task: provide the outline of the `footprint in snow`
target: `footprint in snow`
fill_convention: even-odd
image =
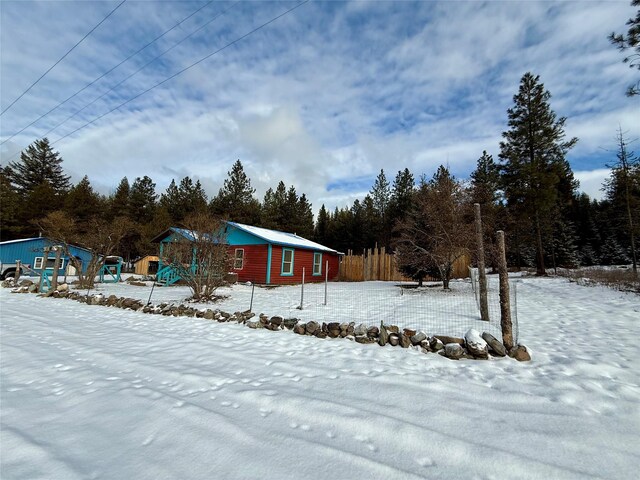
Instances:
[[[429,457],[420,457],[415,460],[417,464],[423,467],[428,467],[435,466],[435,464],[434,460]]]

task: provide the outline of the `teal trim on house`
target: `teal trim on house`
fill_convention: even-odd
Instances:
[[[239,229],[231,225],[227,225],[225,229],[224,238],[226,242],[230,245],[263,245],[268,243],[267,241],[261,238]]]
[[[293,276],[294,268],[294,258],[295,250],[291,248],[282,248],[281,276]],[[287,252],[291,252],[290,261],[286,262]],[[289,271],[285,271],[285,264],[290,264]]]
[[[268,244],[267,268],[266,277],[266,284],[270,284],[271,280],[271,276],[272,256],[272,245]]]

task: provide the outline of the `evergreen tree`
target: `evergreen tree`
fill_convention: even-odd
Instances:
[[[101,196],[94,191],[90,183],[88,176],[85,175],[68,193],[65,199],[64,211],[73,218],[80,233],[86,233],[87,223],[90,218],[100,215],[102,211],[103,203]]]
[[[5,172],[5,169],[0,167],[0,241],[10,240],[18,237],[20,233],[20,225],[18,219],[18,215],[20,202],[20,198]]]
[[[275,192],[270,188],[266,191],[261,209],[261,218],[260,225],[265,228],[277,230],[281,230],[285,229],[286,220],[285,207],[287,200],[287,190],[283,181],[280,181],[277,186]]]
[[[194,184],[189,176],[183,178],[178,186],[173,179],[166,191],[160,198],[160,204],[169,214],[174,224],[179,224],[188,217],[193,214],[203,213],[207,207],[207,200],[206,195],[199,181]]]
[[[129,202],[130,214],[131,219],[140,224],[147,224],[154,218],[157,196],[155,192],[155,184],[150,177],[145,175],[143,178],[137,177],[131,187]]]
[[[131,189],[127,177],[123,177],[113,195],[110,196],[109,201],[109,214],[110,218],[123,217],[130,217],[130,197]]]
[[[43,183],[48,183],[57,195],[62,195],[68,191],[70,187],[69,176],[65,175],[61,165],[63,160],[60,156],[59,152],[53,151],[46,137],[29,145],[25,151],[21,152],[20,161],[11,162],[6,172],[11,182],[16,188],[21,195],[27,195]]]
[[[314,229],[314,218],[312,209],[312,205],[308,200],[304,193],[299,197],[297,211],[297,218],[298,224],[295,231],[301,236],[308,239],[313,237]]]
[[[543,239],[550,226],[549,218],[557,204],[561,172],[568,170],[564,155],[578,142],[576,138],[565,141],[564,125],[566,120],[564,117],[558,119],[549,106],[550,93],[546,91],[538,76],[527,73],[522,77],[518,94],[514,96],[514,107],[508,110],[508,124],[510,128],[502,134],[504,141],[500,142],[502,185],[507,202],[516,216],[529,218],[532,223],[536,247],[536,268],[539,275],[545,274],[545,254]]]
[[[380,246],[388,246],[390,238],[389,214],[388,210],[391,199],[391,187],[382,168],[376,179],[372,188],[369,193],[371,197],[376,217],[375,222],[370,226],[373,230],[376,240]]]
[[[618,144],[618,149],[615,162],[608,165],[611,170],[611,175],[605,182],[604,187],[607,197],[613,209],[615,218],[619,220],[620,231],[630,247],[631,258],[634,274],[638,272],[637,265],[636,238],[640,233],[640,159],[628,147],[628,143],[621,129],[619,129],[616,139]]]
[[[406,167],[403,171],[398,171],[393,183],[391,197],[389,204],[388,213],[389,218],[388,223],[391,233],[391,238],[397,238],[396,228],[397,224],[405,219],[411,208],[415,191],[415,182],[413,174]]]
[[[240,223],[251,224],[259,223],[260,219],[260,204],[253,196],[255,189],[251,187],[251,182],[245,173],[241,162],[238,159],[234,164],[217,196],[213,198],[209,206],[211,213],[221,216]]]
[[[314,228],[314,232],[313,239],[318,243],[329,246],[328,244],[329,242],[328,233],[330,217],[323,203],[319,211],[317,220]]]
[[[627,34],[621,34],[611,33],[608,38],[620,51],[626,51],[630,49],[634,52],[622,59],[624,63],[628,63],[630,68],[635,68],[640,70],[640,7],[636,12],[635,18],[629,18],[626,24],[629,26]],[[640,80],[633,85],[629,86],[627,92],[628,96],[640,95]],[[631,6],[640,6],[640,0],[631,0]]]

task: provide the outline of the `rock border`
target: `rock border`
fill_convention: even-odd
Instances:
[[[156,305],[145,305],[141,300],[113,295],[106,296],[100,293],[87,295],[76,291],[70,291],[68,285],[63,283],[54,290],[38,295],[42,297],[65,298],[88,304],[126,309],[143,313],[177,317],[182,316],[214,320],[221,323],[232,322],[243,324],[252,329],[281,330],[289,330],[299,335],[312,336],[319,338],[343,338],[362,344],[377,344],[383,347],[387,345],[416,349],[424,353],[434,352],[452,360],[467,359],[484,360],[495,357],[510,357],[520,361],[531,361],[531,356],[525,345],[517,345],[508,351],[500,341],[488,332],[481,333],[474,329],[468,330],[462,338],[440,335],[427,336],[425,332],[404,328],[401,333],[398,326],[381,323],[379,327],[351,322],[323,322],[309,321],[303,324],[298,318],[285,318],[281,316],[269,316],[263,313],[257,315],[250,311],[229,313],[221,310],[208,308],[200,309],[183,304],[163,303]],[[3,288],[12,288],[12,293],[37,293],[38,285],[29,280],[22,280],[17,288],[11,279],[7,279],[0,284]]]

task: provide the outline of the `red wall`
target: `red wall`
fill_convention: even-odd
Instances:
[[[238,274],[238,282],[246,282],[248,281],[260,284],[266,283],[266,277],[268,253],[268,245],[238,245],[229,247],[229,254],[232,262],[230,271]],[[243,268],[239,270],[233,268],[233,260],[235,257],[235,251],[238,247],[244,249],[244,259]]]
[[[338,276],[339,270],[338,255],[326,252],[322,252],[322,274],[318,276],[312,276],[314,251],[310,250],[294,249],[294,262],[293,275],[285,276],[281,275],[283,246],[272,246],[271,279],[271,284],[300,284],[302,281],[302,270],[305,269],[305,283],[318,282],[324,281],[325,277],[325,273],[326,261],[329,260],[329,279],[332,280]]]
[[[318,282],[324,281],[325,275],[326,262],[329,261],[329,280],[335,280],[339,273],[339,259],[338,255],[322,251],[322,274],[318,276],[312,275],[314,250],[294,249],[294,262],[293,275],[285,276],[281,275],[283,247],[273,245],[272,250],[270,284],[299,284],[302,280],[302,270],[305,269],[305,283]],[[268,245],[236,245],[229,247],[229,254],[233,262],[236,248],[244,248],[244,263],[242,269],[234,269],[232,262],[230,271],[238,274],[238,281],[243,282],[249,281],[261,284],[266,283],[266,272],[268,260]]]

